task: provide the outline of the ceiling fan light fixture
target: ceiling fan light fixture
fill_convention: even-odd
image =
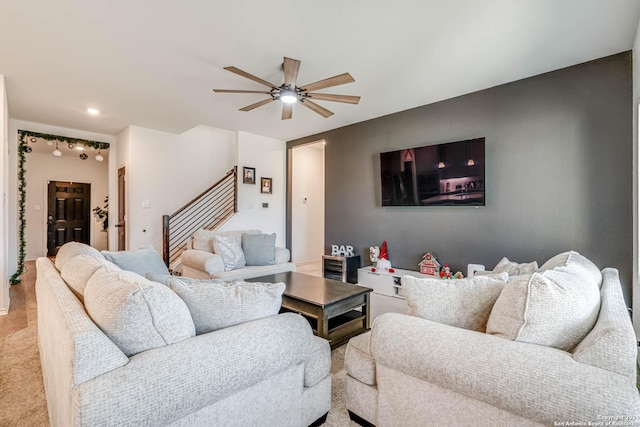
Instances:
[[[298,100],[298,95],[296,91],[289,89],[281,89],[279,98],[283,103],[290,104],[296,103]]]

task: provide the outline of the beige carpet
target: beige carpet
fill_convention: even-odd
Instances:
[[[36,328],[32,326],[14,333],[0,340],[0,427],[5,427],[27,426],[32,427],[49,425],[40,364]],[[334,427],[359,426],[350,421],[345,407],[344,383],[345,379],[344,360],[345,345],[332,352],[332,406],[324,426]]]

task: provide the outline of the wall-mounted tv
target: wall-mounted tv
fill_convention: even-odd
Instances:
[[[485,206],[485,138],[477,138],[467,140],[380,153],[381,185],[382,206]]]

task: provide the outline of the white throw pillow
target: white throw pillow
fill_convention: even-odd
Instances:
[[[571,252],[554,261],[555,267],[542,272],[515,277],[509,281],[500,295],[493,308],[487,324],[487,333],[518,341],[542,345],[571,352],[593,327],[597,319],[600,307],[600,293],[599,289],[602,279],[597,267],[587,259],[576,252]],[[598,271],[598,278],[593,272]]]
[[[172,290],[182,298],[188,307],[194,322],[197,335],[278,314],[282,304],[282,295],[286,287],[284,283],[274,283],[240,282],[222,283],[215,281],[208,282],[188,283],[179,278],[169,279],[169,284]]]
[[[133,272],[122,270],[112,265],[106,265],[97,270],[87,283],[84,293],[85,306],[89,315],[96,324],[128,357],[143,351],[179,342],[195,335],[195,328],[189,310],[183,301],[167,287],[141,277]]]
[[[216,235],[213,240],[214,252],[222,257],[225,269],[225,271],[229,271],[244,267],[246,266],[245,257],[241,245],[241,240],[234,236],[228,236]]]
[[[103,258],[84,254],[80,254],[65,262],[60,274],[69,287],[81,301],[84,301],[84,291],[87,283],[91,276],[102,266],[110,263]]]
[[[83,254],[95,257],[104,259],[103,255],[96,249],[88,245],[82,243],[76,242],[68,242],[61,247],[58,251],[55,257],[55,266],[58,271],[62,271],[65,264],[72,258],[78,255]]]
[[[495,273],[499,273],[506,272],[510,276],[514,276],[526,274],[532,274],[538,269],[538,265],[536,261],[528,263],[519,263],[510,261],[507,257],[503,257],[494,268],[493,271]]]
[[[401,278],[404,295],[408,306],[408,314],[436,322],[466,329],[484,332],[491,309],[509,279],[507,273],[497,274],[450,280],[444,280],[428,278],[419,278],[406,275]]]

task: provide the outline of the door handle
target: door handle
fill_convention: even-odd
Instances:
[[[49,217],[48,215],[48,221],[47,221],[49,225],[53,224],[54,223],[53,218],[54,217],[50,215]]]

